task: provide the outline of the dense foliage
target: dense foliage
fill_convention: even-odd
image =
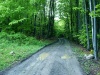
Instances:
[[[97,1],[93,0],[66,0],[68,1],[64,0],[59,0],[60,3],[59,4],[57,8],[58,8],[57,10],[59,11],[60,19],[64,19],[66,23],[65,25],[66,29],[65,29],[67,37],[68,38],[71,40],[73,40],[77,42],[78,43],[79,43],[85,47],[87,47],[87,50],[89,50],[93,49],[94,51],[94,55],[96,60],[97,59],[98,53],[98,51],[100,47],[100,36],[99,38],[100,34],[100,21],[99,23],[100,17],[99,19],[100,15],[99,13],[100,11],[100,1],[98,0]]]
[[[38,40],[35,38],[28,36],[25,35],[21,33],[14,33],[14,32],[9,34],[4,32],[0,33],[0,71],[8,67],[17,62],[22,60],[36,52],[41,48],[46,45],[52,42],[45,40]]]
[[[92,49],[94,50],[95,59],[96,59],[98,51],[98,48],[100,48],[100,22],[99,23],[100,17],[100,1],[98,0],[97,1],[93,0],[0,0],[0,31],[5,31],[9,33],[14,32],[14,33],[19,32],[24,33],[24,34],[33,36],[39,39],[43,38],[60,37],[65,37],[71,40],[73,40],[81,44],[89,50]],[[56,18],[60,18],[58,20],[54,19]],[[59,22],[62,21],[64,22]],[[98,45],[99,47],[97,47]]]

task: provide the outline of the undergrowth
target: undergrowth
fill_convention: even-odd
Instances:
[[[99,55],[98,61],[94,60],[95,59],[91,59],[89,60],[85,59],[84,55],[87,54],[91,53],[88,51],[86,51],[86,49],[80,46],[75,44],[76,43],[71,43],[71,46],[73,51],[77,57],[79,61],[81,66],[86,74],[87,75],[100,75],[100,57]],[[99,54],[100,56],[100,53]]]
[[[21,33],[10,33],[10,34],[3,32],[1,32],[0,35],[0,70],[4,70],[6,68],[10,66],[14,63],[25,58],[30,55],[34,53],[44,46],[52,42],[49,41],[47,40],[38,40],[32,37],[27,36]]]

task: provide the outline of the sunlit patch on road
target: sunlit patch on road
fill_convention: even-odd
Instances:
[[[37,59],[38,60],[45,60],[49,55],[49,53],[42,53],[42,55],[41,53]]]
[[[66,54],[65,53],[62,57],[61,55],[61,59],[63,59],[65,60],[71,57]]]

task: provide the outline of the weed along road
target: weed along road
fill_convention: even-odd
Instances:
[[[59,39],[59,41],[42,49],[42,50],[35,54],[33,56],[26,60],[14,67],[7,71],[6,71],[4,75],[84,75],[82,70],[77,59],[73,53],[71,49],[70,45],[68,41],[64,39]]]

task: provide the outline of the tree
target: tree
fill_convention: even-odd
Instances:
[[[50,0],[49,7],[49,15],[48,28],[48,37],[49,37],[53,36],[54,28],[54,22],[55,10],[55,0]]]
[[[84,16],[84,22],[86,26],[87,39],[87,49],[89,50],[90,49],[90,45],[89,36],[89,32],[88,28],[87,17],[86,12],[87,14],[86,10],[87,12],[86,0],[83,1],[85,13]]]
[[[94,54],[96,61],[97,59],[97,55],[98,57],[97,52],[98,52],[97,47],[97,30],[96,21],[96,17],[92,18],[94,19],[94,23],[93,32],[93,39],[94,45],[93,43],[94,48],[93,46],[94,50]],[[93,0],[93,4],[94,12],[94,15],[96,11],[95,8],[96,5],[95,0]]]

